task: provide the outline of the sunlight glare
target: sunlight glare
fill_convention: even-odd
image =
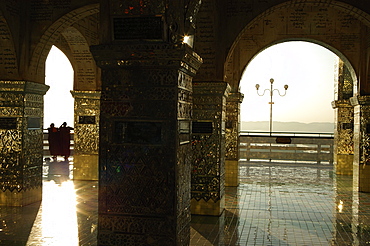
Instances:
[[[69,180],[58,184],[53,181],[43,182],[43,199],[37,216],[28,239],[27,246],[38,245],[42,246],[45,245],[59,245],[78,246],[79,244],[78,226],[77,215],[77,206],[76,193],[73,181]]]
[[[43,198],[43,203],[42,230],[43,238],[51,238],[53,242],[58,242],[58,245],[79,245],[78,234],[78,229],[76,207],[77,204],[75,191],[73,181],[66,181],[59,185],[58,185],[53,182],[44,182],[44,189],[55,189],[54,195],[49,197],[45,196]]]

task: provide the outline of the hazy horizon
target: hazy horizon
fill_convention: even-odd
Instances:
[[[313,122],[309,123],[297,122],[291,122],[273,121],[272,125],[273,127],[272,132],[296,132],[319,133],[334,133],[334,123],[330,122]],[[269,121],[242,121],[240,127],[241,131],[250,131],[269,132]]]

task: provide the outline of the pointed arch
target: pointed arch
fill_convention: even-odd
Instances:
[[[96,66],[95,61],[90,51],[88,42],[80,31],[73,27],[67,27],[61,34],[67,42],[70,51],[69,57],[75,72],[74,81],[74,90],[95,90],[97,87],[97,75],[98,71]]]
[[[246,26],[240,33],[233,44],[228,53],[224,67],[224,80],[228,82],[234,90],[237,90],[240,79],[245,67],[251,60],[256,55],[262,50],[272,45],[285,41],[306,41],[315,43],[323,46],[329,49],[339,56],[346,64],[350,69],[353,76],[357,80],[360,64],[359,59],[361,56],[361,31],[364,26],[370,26],[370,16],[366,13],[350,5],[336,1],[322,1],[312,0],[310,1],[291,1],[280,4],[269,9],[257,17]],[[300,19],[300,29],[293,26],[289,26],[292,22],[291,18],[295,18],[294,13],[297,9],[301,9],[308,14]],[[317,17],[320,11],[326,15],[325,30],[321,29],[319,25],[313,26],[315,22],[311,20]],[[342,41],[349,38],[349,42]],[[344,26],[345,21],[347,26]]]
[[[41,37],[40,40],[33,51],[29,67],[29,74],[33,80],[38,81],[44,82],[45,64],[46,59],[49,52],[52,46],[57,40],[60,37],[61,33],[78,21],[91,15],[95,14],[99,12],[99,4],[91,4],[78,9],[72,11],[60,18],[51,25],[45,32]]]

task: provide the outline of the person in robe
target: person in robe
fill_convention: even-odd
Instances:
[[[60,155],[60,149],[59,132],[58,128],[55,127],[54,123],[51,123],[49,128],[47,129],[48,131],[48,136],[49,148],[50,154],[55,161],[57,159],[57,155]]]
[[[65,122],[60,126],[59,130],[60,134],[60,139],[61,151],[60,155],[63,156],[64,156],[65,160],[68,160],[68,158],[70,155],[70,138],[71,140],[70,133],[72,129],[73,131],[73,128],[68,126],[66,122]]]

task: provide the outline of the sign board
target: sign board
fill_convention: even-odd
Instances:
[[[116,121],[114,127],[114,134],[113,138],[115,143],[122,144],[128,143],[129,144],[152,144],[156,145],[162,143],[162,122],[145,122],[139,121],[141,122],[129,121]]]
[[[289,137],[277,137],[276,139],[276,143],[281,144],[291,144],[291,138]]]
[[[78,121],[79,124],[96,124],[96,117],[94,116],[79,116]]]
[[[27,120],[27,128],[30,129],[41,129],[41,118],[39,117],[28,117]]]
[[[213,132],[213,122],[211,121],[196,121],[192,122],[192,133],[205,134],[212,134]]]
[[[17,118],[15,117],[0,117],[0,129],[10,130],[17,129]]]

